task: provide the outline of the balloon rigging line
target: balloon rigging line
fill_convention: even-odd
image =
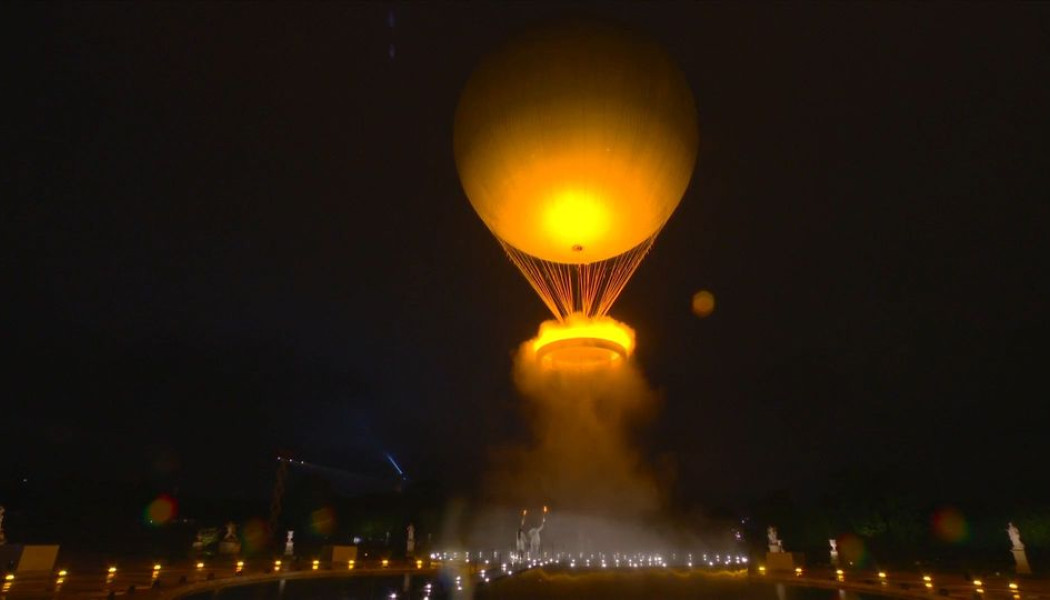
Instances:
[[[586,264],[573,264],[548,261],[527,254],[500,240],[502,246],[510,259],[520,270],[554,316],[561,320],[573,313],[581,313],[589,317],[605,316],[654,243],[659,230],[643,242],[625,253],[609,259]]]

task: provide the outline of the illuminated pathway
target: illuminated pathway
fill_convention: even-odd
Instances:
[[[889,595],[905,598],[929,598],[933,596],[970,599],[981,598],[1012,600],[1029,600],[1050,599],[1050,580],[1001,576],[976,578],[971,581],[960,575],[932,573],[901,573],[866,571],[849,571],[825,569],[796,569],[797,573],[767,573],[760,567],[750,576],[772,581],[808,587],[817,587]]]
[[[8,575],[0,591],[0,600],[28,600],[62,598],[73,600],[100,599],[119,596],[158,598],[173,598],[199,591],[284,579],[323,578],[357,576],[410,574],[431,577],[438,573],[433,566],[421,563],[389,563],[385,566],[378,561],[352,565],[347,563],[336,565],[314,561],[300,562],[298,570],[289,570],[287,561],[279,565],[274,561],[260,560],[184,563],[170,566],[139,562],[123,566],[113,566],[91,570],[64,569],[51,574]]]
[[[754,568],[748,576],[742,568],[676,565],[629,561],[625,556],[617,567],[613,562],[580,558],[549,559],[521,565],[486,565],[482,562],[468,562],[460,560],[408,563],[329,564],[318,561],[299,561],[297,570],[289,570],[288,565],[265,560],[186,563],[170,566],[140,562],[123,567],[114,566],[76,571],[72,569],[39,575],[17,574],[3,582],[0,600],[29,600],[63,598],[74,600],[98,600],[111,597],[142,596],[152,599],[172,599],[189,594],[230,587],[278,580],[386,575],[417,575],[436,578],[440,568],[447,568],[475,586],[484,586],[499,579],[531,571],[568,574],[606,571],[641,573],[661,572],[683,576],[739,578],[743,576],[793,586],[824,588],[904,598],[944,597],[969,600],[984,598],[995,600],[1050,600],[1050,581],[1043,579],[1021,579],[999,576],[968,580],[959,575],[806,569],[796,573],[767,573],[762,567]]]

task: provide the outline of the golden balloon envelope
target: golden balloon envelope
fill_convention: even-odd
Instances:
[[[553,263],[582,265],[615,258],[651,240],[674,211],[687,187],[696,161],[698,139],[695,101],[683,74],[657,43],[610,23],[564,22],[525,33],[486,59],[472,75],[461,97],[454,121],[454,155],[463,187],[476,212],[502,242],[523,253]]]

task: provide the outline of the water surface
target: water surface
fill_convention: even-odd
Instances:
[[[533,600],[556,599],[639,600],[689,599],[694,600],[885,600],[885,597],[836,589],[811,588],[739,577],[721,577],[670,571],[593,572],[589,573],[532,571],[479,586],[473,590],[457,591],[453,575],[428,577],[403,575],[365,575],[342,577],[279,580],[224,588],[184,596],[183,600],[411,600],[442,600],[450,598],[474,598],[478,600]]]

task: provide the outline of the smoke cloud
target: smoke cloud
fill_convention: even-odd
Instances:
[[[536,358],[531,339],[519,348],[514,363],[514,381],[523,398],[523,412],[530,426],[531,440],[524,444],[496,450],[485,490],[485,504],[491,508],[475,516],[470,543],[476,547],[499,547],[511,544],[520,521],[520,510],[529,509],[525,530],[540,525],[543,505],[550,505],[551,512],[543,533],[545,551],[589,552],[653,549],[662,546],[658,516],[666,501],[667,481],[660,481],[648,467],[638,448],[637,437],[655,415],[659,400],[631,360],[600,366],[557,368],[546,367]]]
[[[636,447],[635,436],[655,413],[656,398],[633,362],[627,361],[611,366],[557,369],[543,368],[534,356],[530,341],[519,347],[514,366],[515,383],[524,398],[524,412],[530,424],[534,439],[524,447],[502,449],[490,481],[489,490],[496,502],[522,502],[529,507],[550,504],[560,509],[607,515],[640,514],[659,510],[662,496],[654,477],[648,472]]]

